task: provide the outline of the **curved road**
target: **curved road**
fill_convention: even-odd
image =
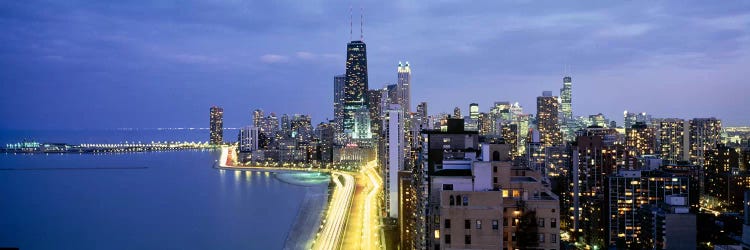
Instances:
[[[347,172],[335,171],[331,171],[331,176],[336,186],[325,215],[322,221],[321,229],[313,241],[312,249],[337,249],[341,248],[352,204],[355,188],[355,179],[353,175]],[[235,158],[229,147],[222,147],[221,155],[218,161],[220,168],[234,168]],[[374,193],[374,189],[368,194],[367,217],[367,221],[377,221],[377,216],[371,217],[368,215],[377,215],[376,210],[372,208],[371,200],[375,200]],[[368,176],[375,186],[379,186],[379,183],[369,174],[374,174],[370,166],[368,166],[369,171]],[[363,237],[365,242],[371,243],[371,238],[367,237]]]
[[[339,248],[346,223],[353,193],[354,193],[354,177],[350,174],[338,172],[331,174],[336,185],[331,201],[320,232],[317,239],[313,242],[313,249],[337,249]],[[343,182],[341,181],[339,177],[343,177]]]

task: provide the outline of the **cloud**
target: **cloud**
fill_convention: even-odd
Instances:
[[[175,54],[177,55],[172,55],[171,58],[178,62],[190,64],[210,64],[219,63],[220,61],[219,59],[212,57],[203,55],[191,54]]]
[[[288,57],[286,56],[274,54],[266,54],[260,57],[261,62],[272,64],[275,63],[283,63],[288,62]]]
[[[296,53],[296,57],[300,59],[307,60],[327,61],[336,60],[344,60],[344,57],[340,55],[331,53],[317,53],[305,51],[301,51]]]
[[[641,24],[616,25],[614,25],[601,30],[596,34],[600,37],[609,38],[626,38],[639,36],[644,34],[648,32],[654,28],[651,24]]]
[[[316,55],[310,52],[301,51],[296,53],[297,57],[303,59],[308,60],[315,59],[316,57]]]
[[[744,14],[740,15],[725,16],[716,18],[706,18],[698,19],[697,21],[699,25],[706,26],[710,28],[722,30],[736,30],[745,31],[750,29],[750,14]]]

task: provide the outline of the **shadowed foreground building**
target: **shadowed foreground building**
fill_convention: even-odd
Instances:
[[[423,130],[422,159],[419,167],[427,178],[422,182],[417,182],[417,190],[423,189],[427,191],[418,204],[417,212],[424,212],[425,219],[408,232],[422,232],[426,245],[416,247],[422,249],[559,249],[559,198],[551,192],[541,173],[524,166],[514,165],[511,161],[511,146],[507,144],[479,144],[477,131],[465,131],[461,119],[447,119],[447,129],[441,130]],[[415,171],[417,177],[421,171]]]
[[[638,212],[641,207],[648,204],[655,205],[666,202],[669,197],[676,196],[690,197],[689,177],[676,175],[658,170],[649,171],[645,170],[621,170],[615,175],[608,177],[605,196],[608,206],[605,206],[607,218],[607,244],[635,248],[643,243],[639,237],[643,228],[638,225],[642,222],[638,219]]]

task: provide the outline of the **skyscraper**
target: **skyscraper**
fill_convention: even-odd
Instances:
[[[218,145],[223,143],[223,108],[215,106],[210,108],[210,144]]]
[[[572,120],[572,108],[571,104],[572,100],[571,93],[572,95],[572,79],[569,75],[563,78],[563,88],[560,89],[561,108],[562,116],[562,120],[567,121]]]
[[[544,91],[542,96],[537,97],[537,125],[540,135],[540,142],[544,147],[549,146],[560,145],[562,142],[561,130],[560,129],[558,117],[558,104],[557,97],[551,95],[551,91]]]
[[[357,113],[362,111],[366,112],[369,118],[367,89],[368,91],[368,78],[366,52],[366,44],[362,41],[351,41],[347,46],[347,55],[345,81],[344,87],[343,124],[343,130],[349,133],[353,133],[355,129]],[[366,126],[369,131],[369,124]],[[365,127],[360,124],[359,127]],[[366,120],[369,123],[369,119]],[[364,133],[361,129],[360,131]]]
[[[334,78],[334,118],[336,129],[336,133],[343,133],[344,107],[343,109],[344,101],[344,97],[345,93],[344,88],[346,81],[345,75],[335,75]]]
[[[453,118],[458,119],[462,119],[460,107],[455,107],[454,109]]]
[[[410,99],[411,72],[408,60],[404,65],[399,61],[398,68],[398,83],[397,81],[398,89],[398,98],[399,104],[403,110],[405,114],[411,112]]]

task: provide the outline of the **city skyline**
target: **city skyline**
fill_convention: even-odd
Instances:
[[[240,127],[250,124],[252,110],[258,108],[282,114],[310,114],[315,124],[332,117],[332,76],[344,73],[345,48],[349,35],[349,2],[301,6],[249,3],[209,3],[194,1],[179,7],[155,3],[77,4],[28,2],[3,4],[4,18],[3,32],[8,34],[0,61],[5,66],[0,78],[7,90],[0,95],[4,120],[0,128],[205,127],[205,107],[215,105],[225,108],[225,127]],[[646,112],[656,117],[717,117],[726,126],[747,125],[750,102],[744,95],[749,90],[742,75],[750,60],[749,38],[750,6],[746,3],[699,6],[673,2],[639,7],[636,3],[602,4],[572,5],[555,3],[504,3],[500,6],[456,6],[453,2],[433,5],[379,5],[368,1],[354,8],[356,24],[360,7],[364,9],[364,40],[369,46],[369,84],[373,89],[397,82],[397,61],[409,61],[413,70],[412,105],[426,100],[432,114],[451,111],[456,105],[467,111],[470,103],[477,103],[484,113],[494,101],[518,101],[531,114],[540,91],[549,90],[556,96],[563,76],[570,75],[574,80],[572,111],[577,117],[600,113],[620,123],[623,110]],[[406,31],[393,34],[392,29]]]

